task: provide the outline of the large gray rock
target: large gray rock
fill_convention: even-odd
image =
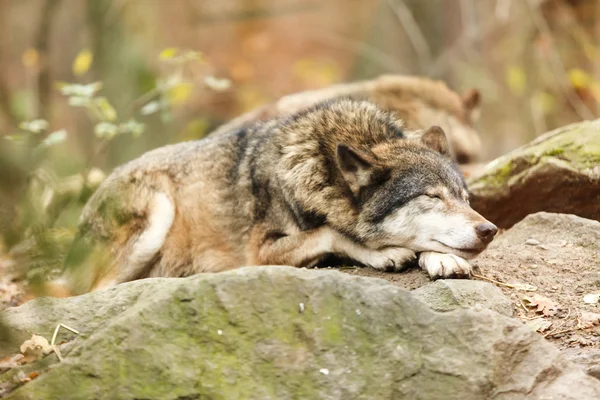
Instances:
[[[564,359],[555,348],[517,321],[488,310],[460,310],[444,313],[435,312],[408,292],[379,279],[359,278],[333,271],[302,270],[285,267],[254,267],[218,274],[205,274],[183,279],[147,279],[71,299],[39,299],[0,314],[13,338],[0,343],[1,355],[16,353],[20,342],[34,333],[50,338],[55,325],[61,322],[80,330],[80,335],[62,334],[61,338],[71,341],[61,346],[65,361],[59,364],[53,354],[31,365],[19,368],[22,372],[39,371],[41,376],[17,388],[11,387],[8,399],[314,399],[522,399],[591,399],[600,397],[600,382]],[[0,384],[10,384],[19,371],[13,369],[0,376]]]
[[[513,304],[502,292],[499,288],[487,282],[471,280],[453,279],[448,279],[444,280],[438,280],[434,283],[428,284],[417,289],[412,292],[418,299],[424,302],[431,308],[436,311],[443,312],[452,311],[461,308],[481,307],[495,311],[503,315],[509,316],[513,316]]]
[[[569,125],[541,136],[529,144],[497,159],[488,165],[482,174],[469,180],[469,188],[472,193],[471,201],[472,207],[500,227],[507,228],[524,218],[526,215],[541,211],[572,214],[591,219],[600,220],[600,119]]]

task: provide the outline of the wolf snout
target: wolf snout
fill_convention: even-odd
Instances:
[[[476,233],[479,239],[486,244],[491,242],[499,229],[495,225],[489,222],[478,224],[475,228]]]

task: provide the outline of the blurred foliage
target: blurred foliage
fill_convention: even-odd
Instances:
[[[58,173],[58,165],[63,157],[68,155],[67,141],[69,134],[66,128],[50,131],[51,123],[41,118],[20,122],[15,132],[1,136],[0,179],[1,188],[0,195],[0,249],[7,251],[10,258],[16,261],[32,287],[60,273],[75,234],[76,219],[82,207],[98,185],[104,180],[106,174],[96,166],[98,159],[114,145],[120,136],[127,135],[137,139],[145,132],[145,124],[141,121],[158,112],[163,120],[171,120],[170,115],[189,100],[192,92],[201,86],[210,90],[221,91],[229,89],[230,81],[204,73],[201,80],[197,76],[190,77],[185,71],[194,63],[207,64],[200,52],[170,48],[162,51],[158,57],[165,66],[165,75],[157,78],[154,87],[134,101],[126,111],[118,111],[103,93],[103,83],[99,81],[85,84],[57,82],[55,87],[66,99],[72,113],[80,113],[79,109],[84,109],[94,134],[94,151],[78,168],[78,172],[65,176]],[[94,56],[90,50],[84,49],[77,54],[72,64],[72,71],[75,76],[83,76],[90,70]],[[196,125],[189,128],[191,135],[204,135],[207,129],[206,124],[196,119]],[[35,51],[27,50],[23,57],[24,63],[33,67],[37,61]]]
[[[116,0],[33,0],[25,2],[0,1],[0,256],[7,253],[31,278],[58,270],[71,241],[82,206],[110,170],[148,150],[172,142],[201,138],[222,122],[288,93],[323,87],[343,81],[371,78],[384,73],[418,74],[443,79],[460,92],[476,86],[482,92],[484,103],[479,127],[485,146],[483,158],[487,160],[526,142],[545,131],[578,120],[598,117],[600,110],[600,79],[599,58],[600,0],[286,0],[224,1],[192,0],[183,2]]]

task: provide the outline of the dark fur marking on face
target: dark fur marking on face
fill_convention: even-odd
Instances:
[[[368,213],[368,220],[372,223],[378,223],[382,221],[389,215],[416,197],[426,194],[429,189],[441,186],[447,188],[452,196],[462,200],[462,192],[466,187],[464,180],[452,161],[430,150],[412,150],[412,154],[407,154],[406,157],[414,157],[418,162],[400,171],[380,188],[375,188],[374,194],[368,199],[365,208]]]
[[[357,197],[357,202],[359,207],[362,207],[378,190],[384,183],[390,179],[391,175],[391,171],[387,169],[380,169],[373,171],[369,184],[361,187]]]

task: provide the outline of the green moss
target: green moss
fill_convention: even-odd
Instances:
[[[561,148],[553,148],[555,149],[551,149],[542,155],[546,156],[550,156],[552,157],[564,154],[565,150]]]
[[[477,186],[490,187],[498,187],[506,184],[511,175],[513,168],[511,160],[509,160],[497,166],[474,182]]]
[[[582,171],[600,164],[600,125],[598,121],[577,124],[563,128],[554,135],[550,135],[547,139],[536,144],[526,146],[497,160],[498,165],[491,168],[485,175],[475,178],[470,185],[473,190],[488,189],[494,189],[507,185],[510,178],[518,175],[532,166],[545,162],[548,158],[557,158],[568,163],[576,170]]]

